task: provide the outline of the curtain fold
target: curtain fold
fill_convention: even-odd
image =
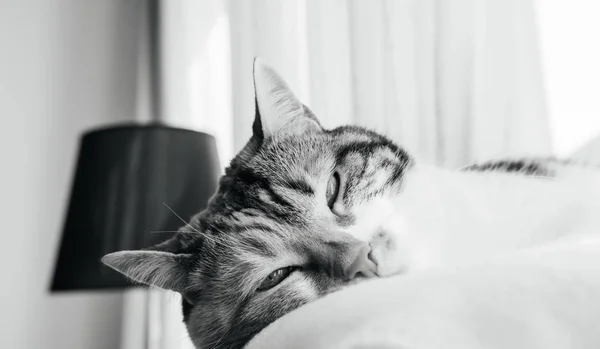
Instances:
[[[252,65],[254,56],[261,56],[276,68],[303,102],[308,105],[327,128],[348,124],[362,125],[387,135],[422,161],[456,168],[478,159],[511,155],[548,155],[552,153],[548,120],[546,114],[533,0],[293,0],[288,1],[270,0],[171,0],[163,2],[163,65],[164,113],[167,119],[178,125],[205,131],[216,135],[223,166],[250,138],[254,112]],[[124,336],[133,333],[130,326],[140,326],[144,318],[162,323],[148,348],[165,349],[192,348],[182,325],[179,300],[163,293],[161,297],[152,297],[149,313],[137,311],[139,321],[125,321]],[[129,344],[122,349],[138,349],[137,345]]]

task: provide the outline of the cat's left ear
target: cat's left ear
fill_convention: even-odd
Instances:
[[[136,250],[132,251],[121,251],[108,254],[102,258],[102,262],[133,280],[140,283],[174,291],[182,293],[187,289],[187,276],[189,273],[188,267],[190,263],[191,256],[186,254],[176,254],[168,252],[148,250]]]
[[[255,58],[253,71],[254,79],[256,110],[256,114],[253,129],[254,136],[264,139],[278,135],[300,135],[312,132],[318,132],[323,130],[319,122],[311,111],[299,101],[283,79],[278,74],[278,73],[261,58]]]

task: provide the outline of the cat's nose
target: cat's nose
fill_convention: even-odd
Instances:
[[[370,252],[371,248],[367,245],[363,245],[363,246],[356,248],[354,252],[354,258],[350,259],[353,261],[344,269],[345,278],[348,280],[351,280],[360,275],[364,277],[377,277],[377,266],[370,258]]]

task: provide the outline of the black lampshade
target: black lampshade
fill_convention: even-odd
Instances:
[[[168,239],[175,233],[161,233],[157,231],[174,231],[185,224],[176,215],[186,220],[206,207],[208,199],[214,194],[221,171],[214,138],[204,133],[158,125],[127,125],[96,130],[86,133],[82,138],[77,166],[52,285],[52,291],[118,288],[134,286],[126,278],[100,263],[101,257],[111,252],[144,248]]]

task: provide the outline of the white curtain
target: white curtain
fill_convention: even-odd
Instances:
[[[231,0],[230,5],[234,92],[235,148],[239,149],[249,135],[253,107],[250,69],[253,55],[262,56],[274,65],[327,127],[350,123],[364,125],[385,133],[424,160],[454,166],[485,157],[525,153],[546,154],[550,152],[549,130],[545,110],[534,10],[531,0],[365,0],[247,1]]]
[[[387,135],[422,160],[452,167],[459,167],[474,160],[507,155],[552,155],[548,121],[546,115],[534,10],[532,0],[288,0],[171,0],[163,2],[163,84],[165,96],[164,113],[173,124],[208,131],[217,137],[223,166],[250,137],[254,113],[252,63],[254,56],[261,56],[273,65],[288,82],[297,95],[312,109],[326,127],[348,124],[364,125]],[[180,324],[179,305],[172,296],[166,304],[160,296],[154,300],[154,307],[164,311],[148,315],[153,322],[166,311],[172,316],[166,320],[179,325],[155,329],[151,348],[169,349],[186,347],[185,331]],[[125,321],[124,344],[133,324],[138,326],[144,321]],[[138,319],[149,317],[138,310]],[[139,349],[132,344],[122,349]]]

